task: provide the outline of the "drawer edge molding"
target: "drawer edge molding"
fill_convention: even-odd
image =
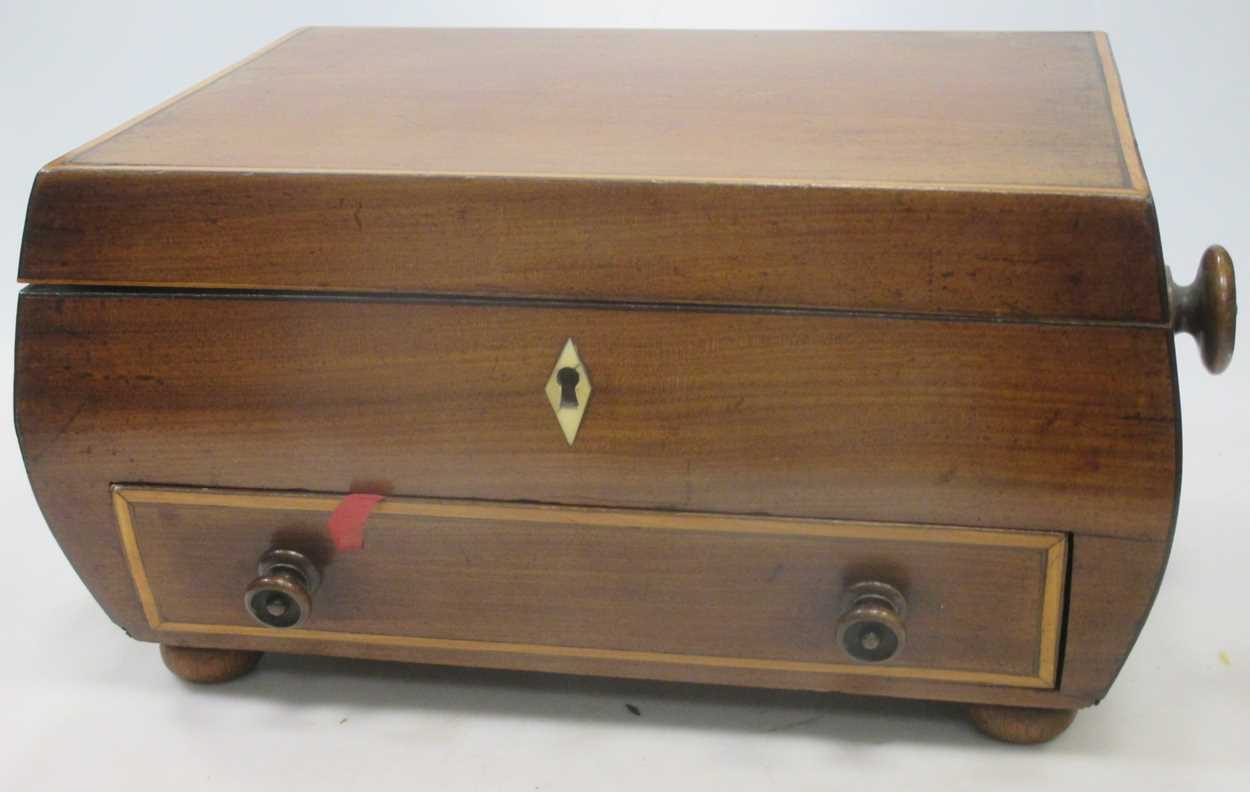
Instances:
[[[864,665],[523,643],[286,628],[279,634],[267,627],[168,621],[162,617],[145,569],[134,528],[133,504],[200,506],[331,513],[342,496],[319,494],[118,484],[112,485],[112,500],[128,568],[149,626],[155,631],[174,634],[221,635],[477,652],[800,673],[884,677],[1049,690],[1056,686],[1067,564],[1067,540],[1064,534],[945,526],[931,526],[677,512],[655,512],[618,509],[399,497],[389,497],[376,507],[376,513],[456,519],[495,518],[521,522],[567,524],[651,530],[816,536],[831,538],[983,545],[1037,550],[1044,560],[1044,581],[1037,674],[1029,675],[895,665]]]

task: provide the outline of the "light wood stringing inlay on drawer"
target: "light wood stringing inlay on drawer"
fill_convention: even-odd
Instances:
[[[128,563],[150,627],[167,633],[220,634],[652,663],[895,677],[1046,689],[1055,686],[1067,551],[1063,534],[407,498],[386,498],[369,519],[364,550],[335,554],[324,531],[339,496],[117,485],[112,494]],[[886,579],[908,596],[908,642],[900,656],[884,664],[855,664],[843,655],[833,638],[845,588],[860,579]],[[277,544],[315,557],[324,575],[306,628],[279,630],[255,625],[243,610],[242,596],[261,553]]]

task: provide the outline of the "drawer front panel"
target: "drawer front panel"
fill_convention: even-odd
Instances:
[[[248,635],[632,661],[844,674],[867,674],[1037,688],[1054,687],[1066,563],[1066,538],[1061,534],[400,498],[386,498],[369,519],[364,549],[335,554],[325,529],[339,496],[123,486],[114,489],[114,504],[130,568],[149,623],[157,632]],[[884,663],[857,664],[839,647],[835,626],[844,610],[846,588],[863,579],[889,582],[906,596],[906,643],[897,656]],[[258,626],[243,607],[243,592],[255,575],[257,559],[273,546],[297,550],[314,560],[322,575],[307,622],[295,629]]]

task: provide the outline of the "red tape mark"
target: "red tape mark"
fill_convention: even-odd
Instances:
[[[357,550],[363,547],[365,523],[379,502],[384,499],[382,495],[358,493],[346,495],[340,502],[331,515],[328,524],[328,530],[337,550]]]

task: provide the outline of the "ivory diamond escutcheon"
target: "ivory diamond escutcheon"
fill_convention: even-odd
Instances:
[[[576,437],[592,391],[591,381],[573,340],[569,337],[560,353],[545,387],[546,394],[568,444],[572,446]]]

